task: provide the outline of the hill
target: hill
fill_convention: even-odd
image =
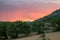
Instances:
[[[60,9],[59,9],[55,11],[50,14],[49,15],[42,18],[40,18],[34,21],[40,21],[45,22],[49,22],[54,19],[60,19]]]

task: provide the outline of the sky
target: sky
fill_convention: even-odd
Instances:
[[[37,20],[35,19],[41,18],[52,13],[54,11],[58,9],[60,9],[60,0],[0,0],[0,21],[14,21],[19,20],[24,21],[28,20],[26,21],[31,20],[32,21],[33,20]]]

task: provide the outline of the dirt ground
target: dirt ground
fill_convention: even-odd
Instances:
[[[49,38],[51,40],[60,40],[60,32],[55,32],[51,33],[47,33],[46,35],[46,38]],[[36,36],[32,36],[23,38],[15,39],[16,40],[40,40],[40,35],[34,35]]]

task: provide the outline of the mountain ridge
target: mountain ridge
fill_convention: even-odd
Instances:
[[[36,20],[34,21],[38,21],[49,22],[51,20],[57,18],[55,19],[60,18],[60,9],[59,9],[55,11],[54,11],[50,14],[42,18]]]

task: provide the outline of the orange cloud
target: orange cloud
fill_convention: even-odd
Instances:
[[[0,21],[16,21],[16,20],[22,20],[23,21],[23,20],[35,20],[39,18],[45,17],[44,16],[48,15],[51,13],[55,10],[60,8],[60,3],[47,2],[47,1],[43,1],[42,3],[41,1],[37,1],[37,0],[36,1],[35,2],[28,2],[26,1],[24,2],[24,1],[21,2],[21,1],[18,3],[18,1],[17,0],[12,2],[12,3],[8,4],[7,3],[9,3],[10,1],[6,3],[6,4],[2,2],[0,4],[1,7],[0,7]],[[17,2],[16,1],[17,1]],[[36,1],[37,1],[37,2]],[[16,3],[15,2],[16,2]],[[15,3],[15,4],[14,4]]]

